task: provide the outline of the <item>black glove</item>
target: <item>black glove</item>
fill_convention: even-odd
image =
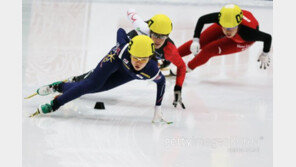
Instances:
[[[182,87],[181,87],[177,85],[175,85],[174,90],[174,96],[175,98],[173,103],[174,107],[177,107],[178,102],[184,110],[185,108],[185,106],[182,101],[181,92]]]
[[[163,60],[163,62],[160,66],[160,70],[161,69],[168,67],[171,63],[171,62],[167,60]]]

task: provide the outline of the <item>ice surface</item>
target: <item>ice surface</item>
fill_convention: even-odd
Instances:
[[[54,113],[34,118],[27,118],[39,105],[50,101],[54,96],[38,97],[23,101],[23,167],[86,167],[100,166],[104,167],[115,166],[143,167],[150,166],[187,167],[195,166],[214,167],[272,167],[272,67],[265,71],[259,69],[259,65],[256,60],[262,49],[262,43],[257,43],[249,49],[238,54],[212,58],[207,64],[188,74],[183,87],[183,100],[187,110],[176,109],[172,106],[175,78],[167,78],[167,87],[162,107],[165,119],[175,122],[171,125],[155,125],[151,123],[154,110],[156,87],[153,82],[134,81],[109,91],[96,94],[86,95],[67,104]],[[116,29],[120,26],[130,31],[131,27],[124,14],[128,8],[135,8],[145,20],[157,13],[164,13],[171,17],[174,23],[174,30],[171,36],[177,46],[192,38],[194,27],[199,16],[219,10],[220,6],[182,6],[149,4],[145,6],[140,4],[94,3],[36,3],[28,5],[24,28],[23,97],[33,93],[37,87],[84,72],[93,68],[114,44],[115,40]],[[259,22],[261,30],[272,34],[272,7],[245,7],[241,7],[252,11]],[[101,101],[105,103],[106,110],[93,110],[96,101]],[[186,61],[191,58],[187,56]]]

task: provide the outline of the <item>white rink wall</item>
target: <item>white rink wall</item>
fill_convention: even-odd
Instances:
[[[121,27],[128,31],[132,30],[132,26],[128,21],[126,17],[126,10],[133,7],[143,19],[147,20],[156,14],[162,13],[168,15],[173,22],[174,28],[170,36],[178,46],[191,39],[193,35],[194,28],[199,17],[207,13],[219,11],[223,4],[230,2],[240,5],[242,9],[250,10],[258,20],[262,31],[272,34],[273,17],[272,8],[272,1],[207,1],[203,0],[197,1],[191,1],[187,0],[181,1],[174,0],[174,1],[163,0],[158,2],[152,1],[108,1],[93,0],[91,1],[39,1],[23,1],[23,82],[26,86],[47,84],[50,81],[61,80],[73,75],[80,74],[94,68],[103,56],[115,45],[117,28]],[[258,42],[249,49],[239,54],[242,56],[229,56],[212,58],[207,64],[199,68],[198,72],[194,71],[200,78],[205,77],[227,76],[234,77],[238,75],[256,75],[256,71],[259,70],[256,60],[262,49],[262,43]],[[272,74],[272,68],[266,72],[266,76]],[[235,70],[239,66],[240,71]],[[184,59],[188,62],[189,57]]]

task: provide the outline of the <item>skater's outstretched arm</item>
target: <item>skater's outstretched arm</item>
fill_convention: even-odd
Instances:
[[[127,36],[127,34],[125,30],[121,28],[119,28],[117,32],[117,45],[118,43],[120,47],[121,47],[127,44],[127,42],[128,44],[130,40]]]
[[[129,22],[130,20],[135,30],[139,32],[144,35],[148,35],[149,37],[150,31],[150,30],[147,23],[136,13],[135,9],[130,9],[127,11],[127,15]]]
[[[163,98],[163,96],[165,92],[165,78],[161,72],[160,70],[152,79],[157,85],[157,96],[156,103],[155,107],[154,114],[152,121],[152,123],[157,123],[161,122],[169,124],[173,123],[174,122],[170,122],[166,121],[163,117],[163,114],[161,109],[161,105]]]
[[[258,29],[255,29],[245,26],[242,25],[239,31],[239,33],[244,40],[247,41],[260,41],[264,42],[263,52],[268,53],[270,51],[272,38],[270,34],[263,32]]]
[[[169,61],[174,64],[177,68],[177,70],[176,85],[178,85],[180,87],[182,87],[185,77],[186,73],[186,65],[182,58],[181,57],[179,53],[177,48],[176,47],[172,42],[168,41],[167,44],[167,45],[164,49],[164,53],[165,59]]]
[[[218,23],[218,18],[219,12],[214,12],[216,13],[211,13],[200,17],[197,22],[194,33],[194,38],[198,38],[199,40],[201,32],[204,26],[204,24],[213,23]]]
[[[157,85],[157,91],[156,104],[155,102],[156,106],[160,106],[162,102],[164,93],[165,93],[165,82],[166,82],[165,78],[161,72],[159,69],[159,72],[152,78],[153,80]]]

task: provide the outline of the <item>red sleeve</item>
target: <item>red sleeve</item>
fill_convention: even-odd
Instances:
[[[167,42],[167,44],[164,48],[164,53],[165,59],[171,62],[177,67],[177,71],[176,84],[177,85],[182,87],[185,77],[186,73],[186,66],[178,51],[176,47],[173,43],[169,42]]]

